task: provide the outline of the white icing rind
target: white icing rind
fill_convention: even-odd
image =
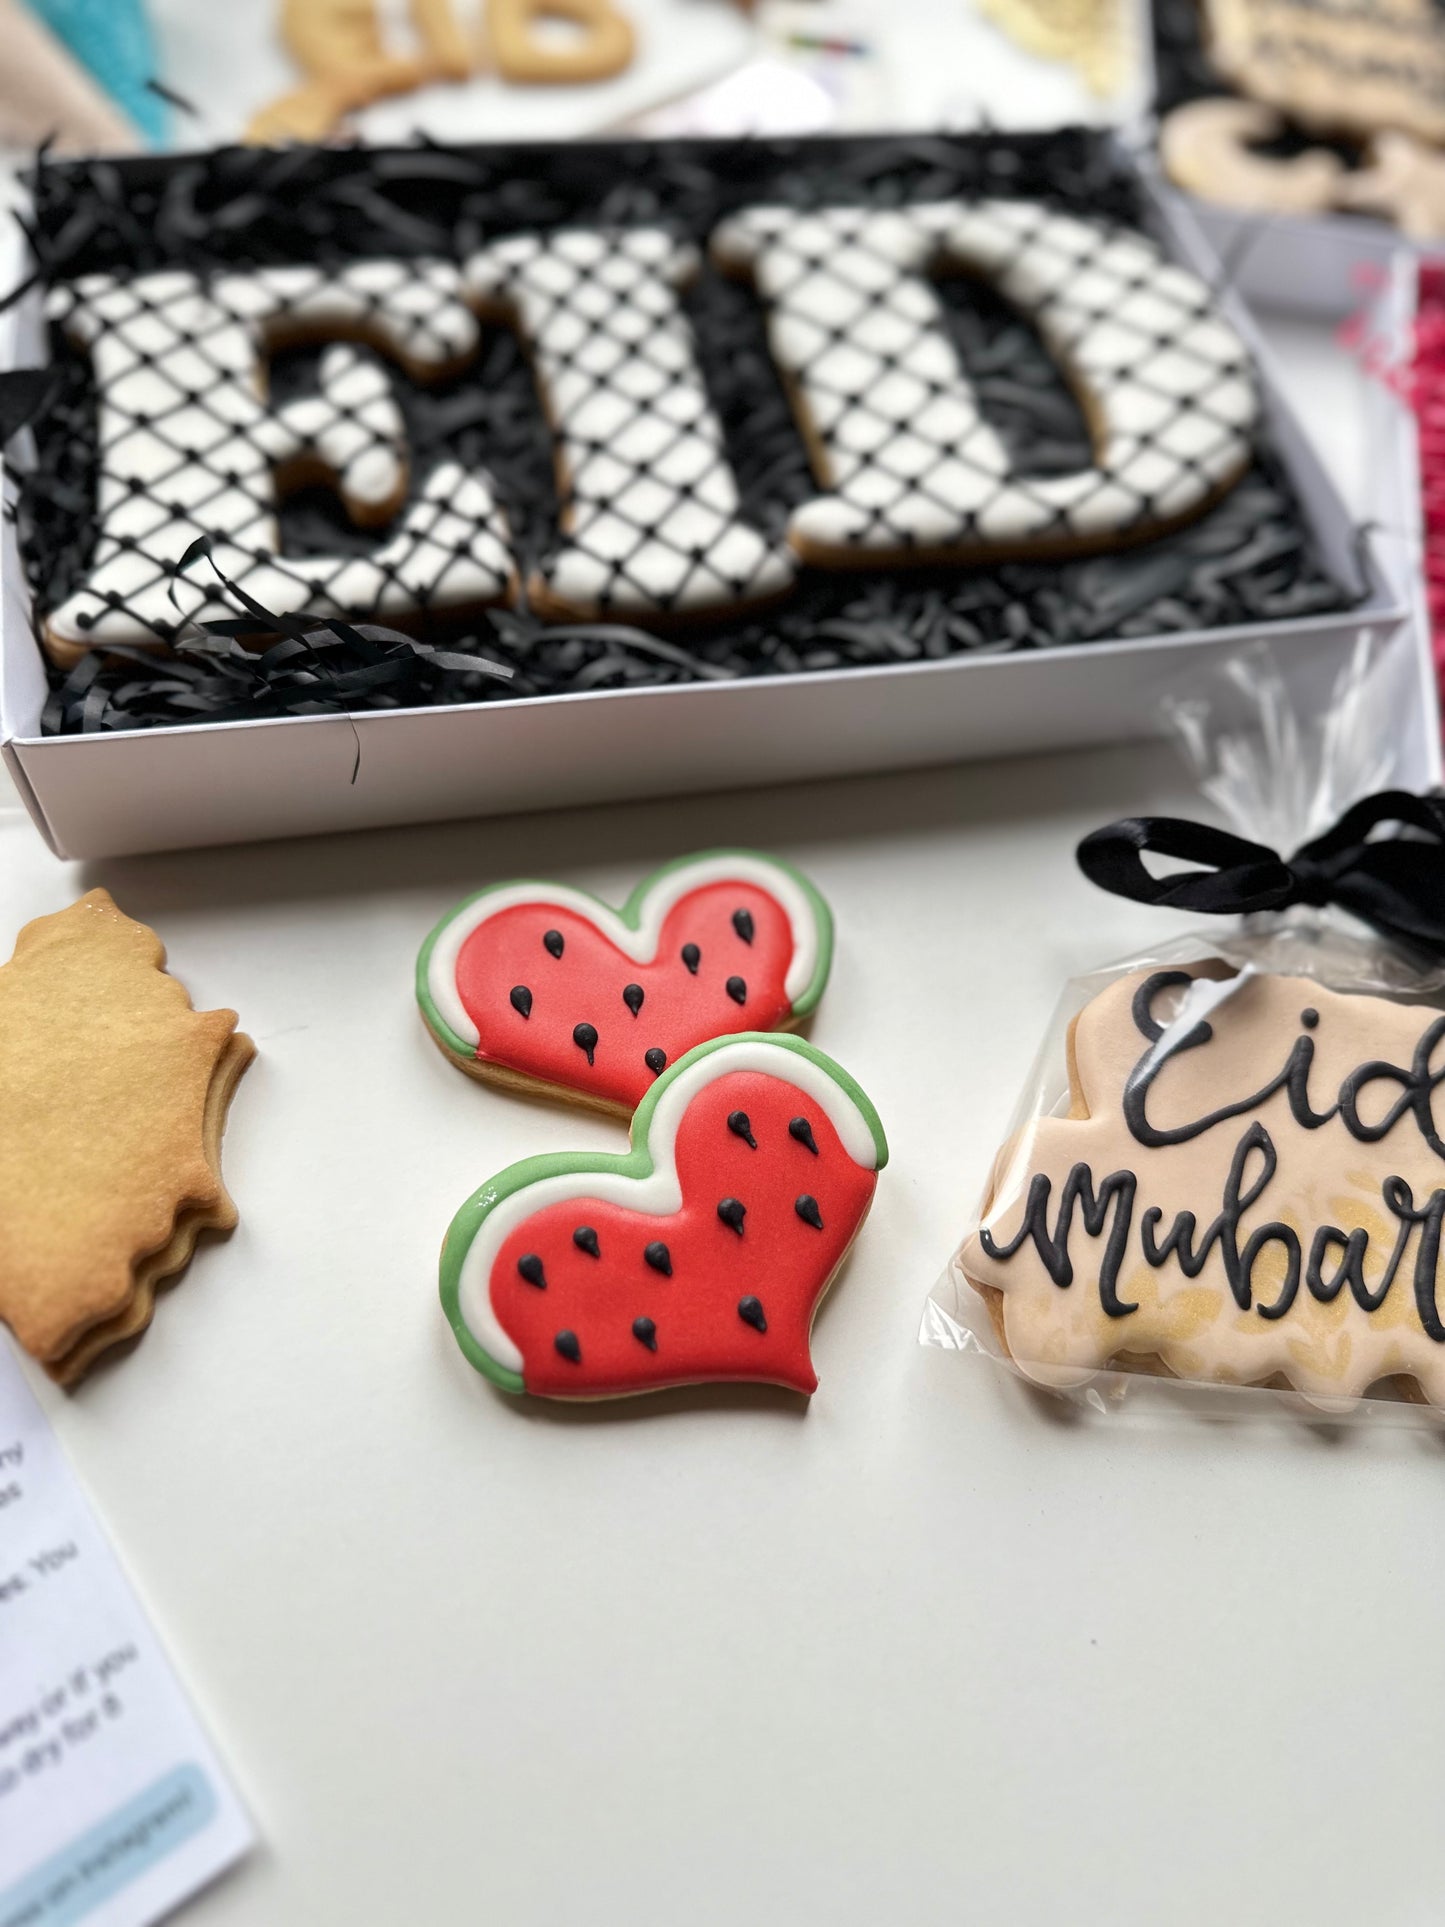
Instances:
[[[463,1006],[455,979],[460,952],[474,931],[491,918],[518,905],[543,903],[577,913],[635,962],[648,963],[655,959],[664,921],[675,904],[690,892],[714,883],[739,881],[762,889],[781,904],[789,920],[794,945],[783,987],[794,1005],[812,982],[819,963],[820,933],[812,899],[791,874],[759,857],[724,853],[677,865],[658,879],[642,901],[638,926],[634,930],[615,910],[580,891],[565,886],[523,881],[491,890],[461,907],[439,932],[430,955],[427,978],[429,994],[442,1020],[457,1037],[474,1046],[479,1043],[479,1031]]]
[[[711,238],[714,255],[728,268],[748,272],[770,306],[771,351],[796,391],[830,493],[794,510],[789,537],[810,560],[846,559],[850,553],[1099,545],[1135,526],[1174,522],[1200,510],[1245,468],[1258,406],[1248,350],[1195,275],[1169,262],[1148,238],[1021,201],[954,201],[886,211],[844,206],[806,213],[779,207],[750,208],[722,223]],[[1069,475],[1018,480],[998,433],[980,414],[976,394],[948,336],[930,273],[961,268],[984,276],[1029,317],[1083,396],[1098,450],[1095,465]]]
[[[805,1054],[773,1042],[747,1040],[721,1045],[678,1072],[660,1094],[646,1139],[655,1169],[645,1178],[598,1172],[568,1173],[527,1185],[494,1206],[480,1226],[459,1268],[458,1307],[471,1336],[497,1364],[520,1375],[524,1363],[520,1350],[501,1325],[491,1304],[490,1277],[498,1253],[517,1226],[551,1205],[582,1196],[665,1218],[681,1209],[682,1195],[675,1164],[677,1134],[684,1114],[699,1092],[716,1079],[740,1072],[758,1072],[796,1087],[829,1118],[847,1155],[864,1170],[877,1170],[877,1146],[867,1119],[837,1081]]]

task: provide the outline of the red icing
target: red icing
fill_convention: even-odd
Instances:
[[[783,906],[756,884],[719,882],[695,890],[680,899],[665,919],[655,959],[647,964],[628,957],[581,914],[542,902],[507,909],[478,926],[461,948],[457,966],[457,993],[479,1032],[478,1058],[553,1084],[567,1086],[633,1109],[656,1079],[644,1055],[659,1046],[670,1065],[699,1042],[740,1031],[777,1029],[791,1009],[784,983],[793,952],[791,928]],[[578,1023],[590,1024],[599,1035],[592,1066],[572,1035]],[[533,994],[530,1014],[524,1019],[509,1001],[515,986],[524,986]],[[751,944],[738,935],[731,918],[741,908],[754,920]],[[634,1017],[622,994],[633,983],[645,992],[639,1015]],[[543,934],[555,930],[564,937],[563,956],[555,959],[544,946]],[[681,959],[682,947],[691,942],[702,953],[695,976]],[[748,993],[741,1005],[727,993],[730,977],[742,977]]]
[[[753,1380],[780,1384],[807,1393],[817,1386],[808,1345],[813,1308],[868,1210],[877,1176],[848,1157],[827,1114],[796,1086],[760,1072],[738,1071],[711,1082],[692,1100],[678,1132],[676,1158],[684,1205],[675,1216],[657,1217],[588,1196],[588,1176],[578,1176],[576,1200],[544,1207],[510,1236],[496,1257],[490,1283],[493,1310],[523,1354],[523,1378],[527,1390],[554,1396],[591,1397],[700,1381]],[[644,1247],[657,1239],[670,1247],[672,1276],[662,1276],[644,1261]],[[747,1208],[741,1237],[717,1216],[717,1204],[734,1197]],[[759,1299],[768,1327],[762,1334],[745,1322],[737,1307],[746,1295]],[[799,1218],[794,1201],[804,1193],[816,1198],[824,1226],[820,1232]],[[528,1253],[543,1259],[545,1289],[526,1283],[516,1267]],[[788,1133],[790,1119],[806,1116],[819,1149],[816,1157]],[[736,1109],[748,1114],[757,1150],[728,1128],[727,1118]],[[596,1229],[601,1255],[594,1259],[572,1242],[579,1225]],[[582,1357],[574,1364],[555,1349],[558,1331],[575,1333]],[[657,1350],[651,1352],[632,1332],[638,1316],[655,1321]]]

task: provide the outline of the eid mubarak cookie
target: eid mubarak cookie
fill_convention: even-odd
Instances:
[[[469,1363],[503,1389],[566,1399],[599,1399],[710,1381],[756,1381],[811,1394],[817,1385],[808,1343],[817,1306],[841,1267],[869,1209],[888,1148],[876,1112],[860,1088],[838,1065],[798,1037],[746,1033],[701,1044],[662,1074],[636,1110],[629,1155],[545,1155],[514,1165],[483,1185],[457,1213],[445,1237],[441,1266],[441,1302]]]
[[[813,885],[789,864],[757,852],[716,849],[675,861],[643,879],[619,911],[572,887],[527,880],[491,885],[449,912],[430,933],[417,960],[417,996],[426,1025],[443,1051],[467,1073],[512,1088],[543,1092],[630,1115],[664,1070],[697,1044],[733,1032],[792,1029],[812,1013],[828,980],[833,936],[831,913]]]
[[[67,909],[25,925],[0,976],[0,1315],[21,1344],[61,1383],[74,1383],[102,1352],[142,1331],[151,1317],[156,1284],[185,1267],[202,1230],[229,1230],[237,1217],[220,1175],[220,1146],[230,1097],[255,1049],[231,1010],[195,1011],[181,983],[164,970],[165,952],[154,932],[122,914],[105,891],[97,888]]]
[[[987,1299],[1003,1343],[1024,1375],[1056,1388],[1077,1385],[1113,1365],[1214,1383],[1287,1385],[1322,1406],[1346,1405],[1384,1381],[1401,1381],[1431,1404],[1445,1406],[1445,1307],[1440,1290],[1441,1233],[1445,1225],[1445,1118],[1437,1092],[1445,1076],[1445,1014],[1433,1007],[1328,991],[1312,980],[1214,966],[1136,971],[1112,983],[1077,1016],[1069,1040],[1070,1112],[1038,1118],[1001,1156],[981,1227],[961,1249],[962,1272]]]
[[[1437,0],[1261,0],[1202,0],[1202,17],[1209,58],[1216,70],[1241,93],[1280,109],[1311,128],[1366,136],[1395,130],[1432,144],[1445,141],[1445,17]]]

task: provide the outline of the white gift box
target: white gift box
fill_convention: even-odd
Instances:
[[[1399,587],[1364,542],[1281,394],[1258,336],[1238,296],[1227,292],[1220,305],[1257,357],[1269,433],[1327,570],[1363,593],[1352,611],[1273,624],[804,674],[459,705],[47,737],[39,732],[47,685],[12,526],[0,528],[0,745],[23,799],[50,846],[64,856],[93,857],[813,778],[1118,741],[1159,733],[1161,696],[1186,676],[1260,639],[1268,645],[1301,705],[1327,701],[1334,676],[1364,630],[1390,637],[1387,673],[1399,683],[1400,781],[1424,785],[1438,777],[1437,730],[1424,640],[1405,619]],[[1215,282],[1218,267],[1191,221],[1152,195],[1152,223],[1169,252]],[[40,359],[38,311],[23,305],[0,318],[0,367]]]

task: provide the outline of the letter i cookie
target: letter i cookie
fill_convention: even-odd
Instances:
[[[428,1028],[441,1049],[467,1073],[514,1089],[549,1094],[629,1116],[668,1066],[698,1044],[734,1032],[791,1030],[811,1014],[827,982],[832,950],[832,918],[823,898],[804,876],[776,858],[741,850],[715,850],[681,859],[646,877],[619,911],[580,890],[531,880],[492,885],[456,907],[430,932],[417,963],[417,997]]]
[[[629,1155],[541,1155],[514,1165],[481,1187],[454,1217],[443,1246],[440,1296],[459,1345],[471,1364],[505,1391],[587,1401],[711,1381],[762,1381],[809,1395],[817,1385],[809,1344],[814,1314],[863,1224],[888,1153],[882,1127],[868,1097],[838,1065],[798,1037],[746,1033],[702,1043],[659,1076],[633,1118]]]

